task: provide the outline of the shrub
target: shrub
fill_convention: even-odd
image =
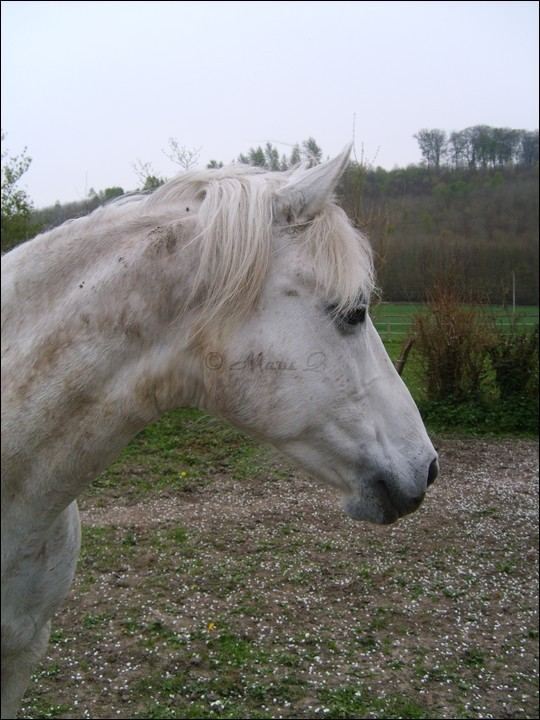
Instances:
[[[482,383],[489,369],[486,362],[486,349],[490,343],[490,335],[484,315],[474,306],[465,305],[460,301],[459,294],[450,284],[440,283],[428,296],[428,312],[415,317],[416,348],[420,355],[425,376],[427,399],[431,401],[438,401],[452,399],[456,401],[476,399],[480,397],[482,389]]]
[[[502,400],[512,400],[518,397],[538,397],[538,377],[539,355],[538,347],[539,331],[538,324],[532,332],[520,328],[514,321],[508,329],[498,328],[494,330],[491,344],[487,349],[490,360],[494,371],[496,384]]]
[[[443,282],[432,292],[428,302],[428,311],[415,319],[416,347],[424,375],[425,397],[420,404],[424,416],[431,426],[440,429],[453,426],[481,432],[537,432],[539,411],[538,394],[538,326],[533,330],[521,328],[516,320],[503,327],[497,327],[492,317],[479,306],[462,304],[459,293]]]

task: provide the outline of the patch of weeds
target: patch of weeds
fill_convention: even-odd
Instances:
[[[174,648],[185,647],[185,641],[173,630],[167,627],[161,621],[157,620],[146,625],[144,632],[144,643],[147,648],[154,648],[159,641],[160,644],[164,642],[169,647]]]
[[[102,573],[109,572],[132,558],[135,552],[136,541],[131,530],[109,526],[104,527],[82,526],[82,539],[79,566],[83,571],[92,570]]]
[[[248,684],[245,689],[245,697],[246,701],[259,705],[268,703],[269,704],[276,700],[285,701],[289,702],[298,700],[304,696],[307,683],[301,678],[294,675],[290,675],[278,680],[273,679],[267,683],[257,682]]]
[[[374,698],[370,692],[365,691],[360,687],[346,687],[332,690],[322,689],[318,692],[320,702],[325,706],[325,716],[333,718],[358,718],[374,716],[388,718],[405,718],[418,719],[431,717],[426,709],[413,700],[408,699],[401,696],[389,696],[382,698]]]
[[[434,664],[427,667],[422,663],[415,665],[415,674],[419,677],[424,678],[429,682],[441,683],[456,682],[459,680],[459,672],[456,662],[450,661],[452,662]]]
[[[127,530],[126,534],[122,540],[122,545],[128,546],[129,547],[136,546],[137,544],[137,536],[135,532],[131,530]]]
[[[427,673],[427,680],[434,682],[441,682],[443,683],[455,679],[456,675],[454,668],[447,667],[443,665],[434,666],[429,669]]]
[[[244,603],[231,608],[230,613],[232,616],[236,615],[242,617],[258,617],[263,611],[263,603],[259,602],[255,599],[248,603]]]
[[[485,517],[489,517],[498,518],[499,514],[498,509],[494,507],[490,507],[479,510],[472,512],[473,517],[479,517],[477,518]]]
[[[38,673],[40,678],[51,678],[56,677],[61,674],[61,669],[58,663],[51,663]]]
[[[284,523],[286,524],[282,524],[279,528],[279,535],[287,537],[291,535],[292,534],[300,532],[298,527],[288,523]]]
[[[465,595],[465,591],[453,588],[447,587],[442,587],[442,594],[447,598],[452,599],[456,599]]]
[[[161,719],[178,718],[186,718],[189,716],[185,714],[185,709],[183,709],[172,707],[159,703],[152,702],[147,705],[145,710],[142,713],[138,713],[132,716],[137,719],[157,720]]]
[[[393,697],[391,696],[381,701],[383,708],[385,718],[407,718],[412,720],[417,719],[430,718],[431,714],[428,710],[420,705],[414,700],[410,700],[397,696]]]
[[[208,646],[210,655],[214,654],[214,661],[219,664],[226,664],[238,667],[243,667],[248,663],[253,663],[256,659],[257,652],[251,640],[237,636],[231,633],[222,633],[216,638],[209,641]]]
[[[282,667],[295,668],[299,667],[302,663],[301,659],[298,655],[291,652],[285,651],[281,651],[276,653],[274,657],[277,666]]]
[[[395,551],[396,555],[401,556],[408,556],[409,554],[409,548],[407,545],[403,545],[395,549]]]
[[[67,714],[71,709],[69,705],[65,704],[51,704],[37,697],[30,705],[24,707],[24,716],[30,718],[55,718],[63,716],[70,717]]]
[[[447,570],[447,566],[446,562],[440,559],[428,559],[428,564],[432,567],[437,570],[443,571]]]
[[[132,618],[128,618],[120,623],[120,624],[125,635],[131,636],[142,633],[144,629],[144,625],[142,624],[140,620],[136,620]]]
[[[49,641],[54,644],[58,644],[66,642],[66,637],[64,631],[61,629],[56,629],[51,632]]]
[[[316,577],[311,567],[306,569],[299,569],[295,571],[289,570],[286,574],[287,580],[294,585],[297,585],[310,587],[315,583]]]
[[[463,660],[464,664],[470,667],[482,667],[485,663],[485,656],[483,652],[479,649],[474,647],[469,649],[465,652],[463,656]]]
[[[366,581],[371,579],[371,570],[369,566],[367,565],[361,565],[357,570],[357,574],[358,578],[359,578]]]
[[[107,613],[95,614],[89,613],[84,616],[82,623],[84,628],[89,629],[97,627],[102,627],[110,621],[111,617],[111,613]]]
[[[497,563],[495,567],[496,571],[502,573],[509,574],[513,574],[516,568],[515,563],[511,561],[506,560]]]
[[[230,457],[230,470],[233,478],[243,480],[254,476],[265,470],[265,448],[253,445],[246,439],[246,443],[237,445],[232,451]]]
[[[316,544],[317,549],[323,552],[328,552],[333,550],[334,548],[333,544],[330,542],[325,542],[321,541]]]
[[[376,610],[375,616],[372,620],[369,625],[369,629],[375,631],[383,630],[387,627],[389,619],[389,609],[384,607],[378,607]]]
[[[181,544],[185,543],[188,539],[189,535],[187,530],[181,526],[177,526],[165,532],[167,536],[174,544]]]
[[[370,650],[374,649],[377,645],[377,640],[374,635],[370,634],[361,634],[357,639],[358,645],[364,650]]]
[[[431,587],[431,591],[430,596],[435,597],[438,595],[443,595],[451,600],[455,600],[456,598],[460,597],[465,594],[465,590],[461,590],[457,588],[451,587],[445,584],[443,580],[436,580]]]

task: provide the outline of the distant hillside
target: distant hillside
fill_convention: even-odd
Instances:
[[[388,171],[382,169],[368,170],[352,164],[340,187],[340,199],[347,212],[369,235],[376,253],[378,280],[384,299],[396,301],[421,301],[437,277],[450,274],[465,291],[475,293],[478,298],[498,304],[511,299],[512,271],[516,278],[516,299],[519,304],[538,304],[538,167],[508,167],[497,169],[472,170],[443,168],[437,170],[416,166]]]

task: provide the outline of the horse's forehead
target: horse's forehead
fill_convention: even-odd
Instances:
[[[313,264],[303,248],[295,241],[294,237],[284,237],[282,232],[275,233],[272,241],[273,245],[272,259],[269,268],[268,274],[270,282],[279,282],[283,280],[297,284],[301,284],[305,279],[313,275],[314,271]]]

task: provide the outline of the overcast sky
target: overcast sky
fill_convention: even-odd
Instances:
[[[538,2],[202,2],[2,2],[2,128],[7,135],[6,146],[13,156],[27,146],[32,163],[23,183],[37,207],[82,198],[91,187],[97,190],[114,185],[133,190],[138,182],[132,166],[135,161],[151,162],[158,173],[170,177],[177,171],[162,152],[171,136],[187,147],[201,147],[201,165],[213,158],[228,163],[250,147],[271,141],[288,154],[292,144],[313,135],[327,156],[335,154],[352,138],[353,117],[356,113],[356,149],[359,157],[363,143],[366,160],[387,168],[420,161],[414,133],[423,127],[457,130],[476,124],[532,129],[538,128]]]

